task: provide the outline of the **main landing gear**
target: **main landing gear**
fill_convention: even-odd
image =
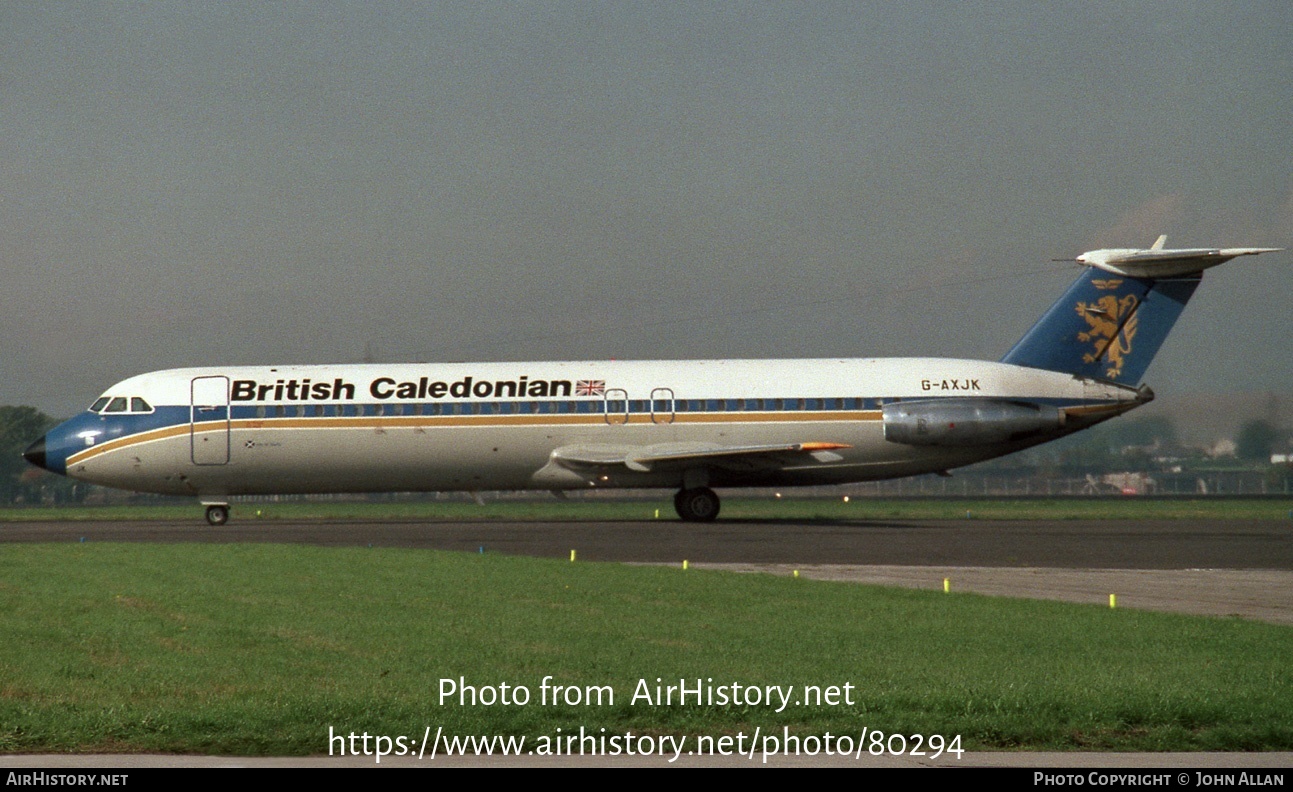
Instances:
[[[682,520],[689,522],[709,522],[714,520],[718,515],[720,508],[719,496],[707,487],[700,487],[690,489],[682,489],[675,495],[674,502],[676,510]]]
[[[227,505],[219,504],[208,505],[205,514],[207,522],[212,526],[221,526],[227,523],[229,519],[229,510]]]

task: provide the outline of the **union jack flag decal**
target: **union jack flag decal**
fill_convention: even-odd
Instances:
[[[605,380],[577,380],[575,387],[575,394],[578,396],[602,396],[605,392]]]

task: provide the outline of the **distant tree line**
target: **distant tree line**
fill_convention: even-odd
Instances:
[[[58,502],[79,500],[85,488],[68,479],[48,473],[27,463],[21,455],[30,445],[56,424],[57,420],[30,406],[0,406],[0,502],[6,505],[21,504],[38,504],[48,497]]]

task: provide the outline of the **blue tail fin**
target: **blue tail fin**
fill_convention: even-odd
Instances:
[[[1089,267],[1066,292],[1001,360],[1006,363],[1069,373],[1131,385],[1138,383],[1201,280],[1199,273],[1168,279],[1153,279],[1128,277]]]

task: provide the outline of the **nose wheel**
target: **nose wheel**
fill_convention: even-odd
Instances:
[[[213,526],[220,526],[226,524],[229,519],[229,510],[226,505],[218,504],[207,506],[205,517],[208,523]]]
[[[675,496],[674,502],[676,510],[682,520],[688,522],[706,522],[713,521],[718,515],[720,508],[720,502],[718,496],[708,488],[703,487],[699,488],[680,490]]]

